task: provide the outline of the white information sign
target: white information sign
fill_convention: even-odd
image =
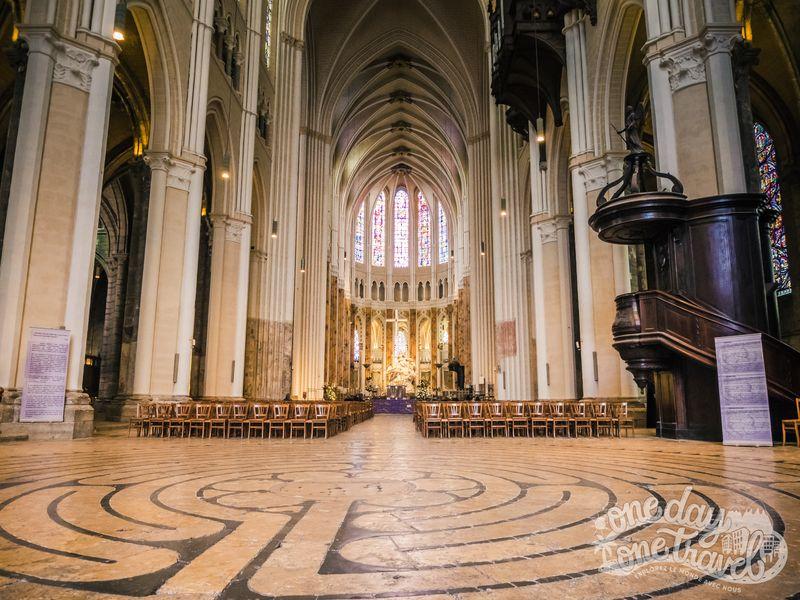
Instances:
[[[724,445],[772,446],[772,434],[769,401],[761,334],[749,334],[715,338],[720,404]]]
[[[21,405],[20,422],[62,422],[64,418],[67,373],[70,338],[70,332],[62,329],[31,328],[29,333],[25,374]]]

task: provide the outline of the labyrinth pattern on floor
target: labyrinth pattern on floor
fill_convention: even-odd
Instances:
[[[800,451],[796,448],[730,448],[715,444],[664,441],[643,437],[631,439],[425,439],[415,434],[410,417],[382,416],[330,440],[217,440],[96,437],[88,441],[5,444],[0,449],[0,598],[91,598],[103,596],[209,598],[503,598],[698,597],[786,598],[800,592]],[[775,579],[755,585],[727,583],[688,569],[657,563],[624,576],[605,569],[597,528],[612,508],[654,497],[661,505],[686,493],[689,487],[692,501],[713,510],[757,511],[767,515],[775,531],[786,539],[787,564]],[[625,530],[623,541],[645,541],[659,535],[656,524]]]

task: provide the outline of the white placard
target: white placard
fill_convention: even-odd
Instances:
[[[67,370],[69,354],[70,332],[62,329],[31,328],[29,334],[20,417],[20,422],[63,422],[64,418]]]
[[[772,446],[772,434],[768,391],[763,352],[762,334],[748,334],[715,338],[719,392],[723,437],[723,443],[729,445]]]

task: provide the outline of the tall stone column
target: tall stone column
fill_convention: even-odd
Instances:
[[[573,294],[570,276],[570,252],[569,229],[573,219],[567,216],[556,216],[533,221],[531,226],[532,252],[533,295],[536,341],[537,388],[539,400],[557,400],[574,399],[576,395],[574,337],[572,312]]]
[[[253,400],[268,400],[268,383],[269,379],[268,364],[265,358],[268,354],[266,325],[263,316],[266,287],[267,255],[261,250],[257,248],[250,252],[250,264],[247,339],[247,343],[245,363],[245,380],[244,397]]]
[[[226,205],[214,221],[215,236],[213,241],[208,323],[208,333],[205,376],[205,395],[217,398],[239,399],[243,396],[250,254],[252,189],[259,69],[262,47],[260,30],[262,23],[261,0],[251,0],[247,4],[247,29],[244,51],[242,81],[242,111],[238,151],[236,155],[236,175],[233,179],[232,205]]]
[[[496,386],[496,398],[503,400],[532,400],[534,396],[532,380],[529,327],[530,307],[528,303],[528,284],[524,256],[528,248],[528,238],[529,200],[522,198],[519,189],[519,174],[514,134],[505,122],[502,109],[497,107],[492,110],[491,128],[493,151],[493,214],[491,219],[493,244],[495,331],[497,342],[496,358],[499,371]]]
[[[269,398],[282,398],[291,388],[294,302],[295,287],[298,190],[300,159],[300,127],[303,42],[283,32],[279,41],[276,59],[276,71],[278,78],[276,82],[273,157],[270,189],[273,200],[270,204],[267,224],[275,232],[269,241],[267,269],[267,294],[264,311],[267,330],[267,342],[270,349],[268,369],[271,374],[268,394]]]
[[[586,189],[580,166],[582,161],[592,156],[594,145],[590,121],[588,90],[589,85],[586,67],[586,44],[584,18],[579,11],[572,11],[565,16],[565,35],[566,43],[571,149],[570,171],[573,196],[575,245],[578,305],[579,311],[581,365],[584,397],[591,398],[597,397],[597,380],[595,327],[593,310],[594,298],[591,269],[591,250],[589,245],[590,233],[588,218],[591,213],[586,194]]]
[[[652,102],[652,111],[658,168],[680,177],[690,197],[699,197],[721,193],[735,193],[747,191],[731,54],[736,43],[740,39],[739,28],[730,10],[734,3],[719,2],[707,5],[705,11],[706,23],[700,23],[699,33],[683,8],[677,10],[666,0],[654,0],[645,4],[648,40],[645,48]]]
[[[20,34],[29,45],[29,57],[20,115],[0,272],[0,386],[5,390],[0,415],[4,432],[22,431],[33,437],[69,438],[91,436],[93,415],[88,396],[81,391],[95,248],[116,48],[110,37],[110,25],[102,14],[113,14],[113,0],[97,3],[98,18],[87,24],[91,33],[83,33],[76,39],[62,37],[47,23],[20,24]],[[20,397],[23,386],[29,328],[63,328],[71,332],[67,374],[65,420],[61,423],[19,424]]]
[[[211,47],[213,4],[212,0],[194,0],[188,92],[186,100],[183,144],[180,152],[160,149],[149,152],[146,159],[151,168],[151,180],[147,231],[133,390],[134,399],[184,399],[189,398],[203,189],[205,164],[204,149],[209,67]]]
[[[465,249],[470,255],[470,322],[472,382],[476,386],[482,383],[491,384],[496,382],[494,290],[492,256],[493,246],[491,221],[495,217],[492,213],[491,178],[491,146],[488,131],[468,140],[468,153],[470,169],[469,212],[469,246]]]
[[[200,225],[200,206],[193,207],[190,191],[197,166],[166,153],[151,152],[146,155],[146,161],[151,169],[150,195],[141,294],[133,389],[133,395],[138,399],[188,397],[188,377],[179,383],[180,361],[190,361],[190,355],[182,353],[180,317],[188,311],[194,312],[194,294],[189,298],[183,293],[182,284],[187,270],[192,271],[196,281],[199,235],[196,242],[192,230]],[[194,243],[194,255],[185,252],[185,245]]]
[[[711,122],[716,164],[717,186],[721,194],[748,192],[742,148],[738,107],[733,70],[732,53],[736,43],[741,40],[739,23],[732,23],[725,25],[715,25],[707,27],[702,34],[707,85],[708,101],[711,113]]]
[[[292,393],[299,396],[305,391],[310,399],[322,399],[322,389],[325,382],[324,354],[321,350],[325,346],[326,290],[328,279],[328,261],[331,243],[329,234],[331,217],[329,188],[330,140],[320,132],[306,131],[303,137],[306,141],[306,174],[304,222],[297,226],[304,228],[304,235],[298,237],[298,257],[305,263],[305,272],[299,275],[296,298]]]
[[[98,398],[106,403],[116,397],[119,387],[119,375],[125,302],[124,297],[128,273],[128,255],[124,253],[117,253],[111,257],[109,267],[108,288],[101,355],[99,390]]]
[[[248,272],[243,282],[241,268],[243,249],[247,248],[249,256],[251,222],[247,217],[236,218],[223,215],[212,215],[213,232],[212,241],[210,290],[209,298],[207,346],[205,369],[204,395],[217,399],[239,399],[243,397],[244,356],[239,354],[239,342],[246,332],[240,332],[240,308],[246,308],[247,297],[242,300],[240,292],[247,289]]]

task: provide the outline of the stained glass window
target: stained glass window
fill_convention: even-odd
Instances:
[[[372,266],[384,266],[385,236],[385,196],[382,191],[375,203],[372,215]]]
[[[398,268],[405,268],[409,266],[409,199],[408,192],[403,188],[398,188],[394,200],[393,212],[394,216],[394,266]]]
[[[359,263],[364,263],[365,233],[365,204],[363,201],[357,214],[357,215],[354,239],[354,260]]]
[[[268,68],[270,66],[271,58],[271,26],[272,18],[273,0],[266,0],[265,11],[265,22],[264,45],[264,60]]]
[[[444,264],[448,262],[450,250],[449,251],[448,224],[447,217],[442,205],[439,205],[439,264]]]
[[[408,352],[408,338],[404,330],[400,329],[395,335],[394,346],[394,356],[395,358],[407,356]]]
[[[418,195],[418,263],[420,267],[431,267],[431,217],[429,205],[421,192]]]
[[[777,157],[773,139],[762,123],[755,123],[754,132],[761,183],[761,191],[766,195],[770,208],[777,213],[777,217],[770,229],[770,240],[771,244],[773,273],[778,296],[790,294],[792,290],[789,274],[788,253],[782,211],[782,202],[777,163]]]
[[[354,362],[360,362],[360,334],[358,328],[355,328],[354,332],[353,345],[353,358]]]

